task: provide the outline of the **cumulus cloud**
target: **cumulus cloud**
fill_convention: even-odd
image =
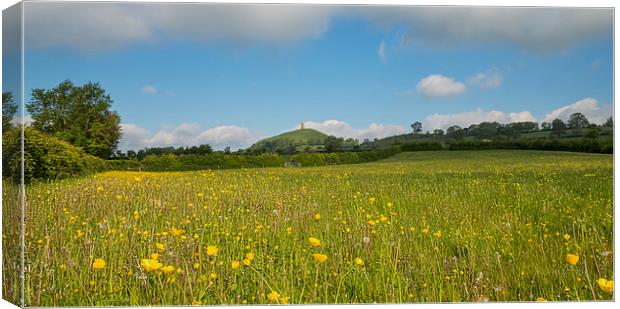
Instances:
[[[427,116],[423,123],[423,127],[427,130],[442,129],[444,130],[451,126],[456,125],[462,127],[467,127],[471,125],[486,121],[491,122],[508,123],[513,122],[536,121],[536,119],[529,111],[513,112],[504,112],[495,110],[486,112],[481,109],[478,109],[474,111],[454,114],[434,114]]]
[[[468,84],[473,86],[477,86],[484,89],[495,88],[500,86],[503,80],[502,75],[497,72],[493,70],[489,70],[489,71],[478,73],[472,76],[467,80]]]
[[[390,136],[403,134],[407,132],[407,129],[398,125],[381,124],[371,123],[367,128],[353,128],[348,122],[337,120],[328,120],[321,122],[308,121],[303,123],[305,127],[315,129],[326,134],[347,138],[354,138],[359,140],[368,139],[381,138]]]
[[[556,119],[568,120],[571,114],[576,113],[581,113],[587,117],[590,122],[600,124],[604,123],[606,119],[613,116],[613,108],[611,104],[599,106],[598,101],[593,98],[586,98],[568,105],[562,106],[546,114],[543,121],[550,122]]]
[[[145,147],[188,146],[203,144],[208,144],[217,149],[221,149],[228,147],[235,149],[248,147],[262,137],[246,128],[232,125],[227,125],[215,127],[204,130],[200,125],[193,123],[184,123],[175,127],[169,126],[165,126],[153,134],[148,130],[133,124],[121,124],[122,137],[119,143],[119,149],[125,150],[132,149],[137,150]]]
[[[233,5],[196,3],[120,3],[31,2],[26,4],[26,31],[26,48],[70,47],[87,52],[94,52],[122,47],[135,42],[192,40],[202,42],[210,42],[215,41],[236,44],[258,43],[287,44],[304,39],[318,38],[328,29],[329,17],[334,8],[324,6],[238,4]]]
[[[145,85],[141,90],[143,93],[148,94],[155,94],[159,91],[158,90],[155,86],[151,85]]]
[[[452,47],[462,44],[479,43],[490,45],[510,45],[526,50],[542,52],[566,49],[576,45],[611,33],[613,28],[613,9],[593,8],[549,8],[515,7],[394,7],[363,7],[356,9],[364,16],[375,23],[385,27],[405,25],[408,29],[403,39],[410,41],[423,41],[438,46]]]
[[[426,77],[419,81],[415,89],[426,97],[441,97],[454,95],[462,93],[467,89],[464,83],[456,81],[452,78],[437,74],[435,74]]]
[[[386,60],[386,49],[385,42],[382,40],[380,44],[377,52],[380,60],[382,61],[380,62],[385,62]]]

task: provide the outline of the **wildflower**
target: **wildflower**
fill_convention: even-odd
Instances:
[[[173,236],[179,236],[183,234],[184,232],[184,230],[175,228],[176,227],[172,227],[170,231]]]
[[[207,247],[207,251],[206,251],[208,256],[215,256],[219,252],[219,248],[216,246],[211,245]]]
[[[60,264],[59,267],[60,270],[65,270],[66,269],[66,265],[64,264]]]
[[[166,266],[161,268],[162,272],[166,275],[168,275],[174,272],[175,268],[175,267],[168,265],[170,266]]]
[[[250,260],[246,258],[242,260],[243,265],[245,266],[249,266],[251,264],[251,260]]]
[[[308,238],[308,240],[309,244],[313,247],[317,247],[321,245],[321,244],[320,240],[314,237],[312,237]]]
[[[235,270],[239,268],[240,266],[240,262],[236,260],[233,260],[231,263],[231,268]]]
[[[152,272],[161,268],[162,268],[163,265],[156,260],[154,259],[142,259],[140,263],[140,265],[144,270],[148,272]]]
[[[192,305],[194,306],[198,306],[202,304],[202,302],[197,300],[192,300]]]
[[[210,278],[212,279],[216,279],[217,278],[217,274],[213,272],[210,274]]]
[[[96,282],[95,280],[91,280],[89,283],[89,284],[91,287],[95,286]]]
[[[539,302],[546,302],[546,299],[543,297],[539,297],[534,301]]]
[[[571,236],[568,234],[564,234],[563,237],[564,240],[566,241],[570,240]]]
[[[154,260],[158,260],[159,254],[157,253],[152,253],[151,255],[150,253],[150,258]]]
[[[374,197],[370,197],[368,201],[369,201],[370,204],[374,204],[376,200],[376,198]]]
[[[292,227],[288,227],[286,230],[288,235],[292,234],[293,230],[293,228]]]
[[[101,269],[105,268],[105,264],[106,264],[104,260],[99,258],[100,259],[95,259],[93,263],[92,264],[92,268],[95,269]]]
[[[567,254],[566,258],[566,262],[571,265],[576,265],[579,260],[579,256],[574,254]]]
[[[164,245],[160,243],[156,243],[156,248],[161,251],[165,250],[165,246]]]
[[[366,236],[362,239],[364,243],[365,245],[366,243],[366,245],[370,243],[370,238]]]
[[[251,261],[254,259],[255,255],[253,252],[250,252],[246,254],[245,257],[247,259]]]
[[[439,230],[434,233],[433,234],[436,238],[440,238],[442,235],[442,234],[441,230]]]
[[[320,213],[316,213],[314,216],[314,219],[318,221],[318,219],[319,221],[321,217]]]
[[[200,269],[200,263],[197,262],[193,264],[193,268],[197,270]]]
[[[604,278],[599,278],[597,281],[597,283],[601,289],[607,293],[612,293],[613,291],[614,285],[614,281],[612,280],[608,280]]]
[[[390,202],[388,202],[386,206],[388,209],[392,208],[393,206],[394,205]]]
[[[324,263],[328,258],[326,255],[318,253],[314,254],[312,254],[313,257],[316,262],[320,263]]]
[[[277,292],[275,291],[271,291],[267,296],[268,300],[275,303],[276,302],[280,299],[281,295]]]
[[[355,264],[359,266],[363,266],[364,264],[363,258],[362,260],[360,257],[356,257],[354,261]]]

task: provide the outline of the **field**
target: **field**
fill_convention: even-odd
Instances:
[[[613,300],[613,287],[602,279],[613,280],[613,161],[611,155],[532,151],[407,152],[377,163],[309,168],[279,168],[169,173],[109,172],[85,178],[37,184],[27,187],[25,303],[30,306],[89,306],[185,304],[344,303]],[[5,228],[9,221],[14,228],[3,231],[4,248],[15,237],[16,211],[4,208]],[[17,276],[5,273],[3,293],[15,295]],[[5,182],[5,199],[17,191]],[[5,265],[16,258],[4,256]]]

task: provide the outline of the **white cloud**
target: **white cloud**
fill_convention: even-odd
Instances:
[[[427,116],[423,123],[423,128],[430,131],[437,129],[446,129],[451,126],[456,125],[462,127],[468,127],[472,124],[476,124],[487,121],[491,122],[508,123],[513,122],[536,121],[536,119],[529,111],[513,112],[492,111],[486,112],[480,109],[474,111],[455,114],[434,114]]]
[[[613,9],[605,8],[565,8],[499,7],[396,7],[392,7],[382,7],[358,8],[361,14],[377,24],[387,27],[408,27],[405,37],[405,41],[424,41],[433,45],[450,47],[463,44],[480,43],[490,45],[511,45],[525,50],[544,51],[562,50],[613,32]]]
[[[327,30],[331,13],[336,8],[325,6],[233,4],[235,5],[199,3],[118,3],[31,2],[26,4],[26,48],[72,47],[84,52],[94,52],[122,47],[137,42],[142,42],[192,40],[202,42],[210,42],[215,41],[236,44],[258,43],[287,44],[300,40],[318,38]]]
[[[494,70],[489,70],[489,71],[478,73],[469,78],[467,81],[469,85],[477,86],[481,88],[486,89],[495,88],[500,86],[503,80],[502,75],[498,73]]]
[[[11,123],[15,126],[20,126],[22,122],[22,120],[21,116],[19,116],[15,115],[12,120]],[[33,120],[31,116],[29,115],[25,115],[23,119],[23,122],[25,126],[30,126],[33,122]]]
[[[386,49],[385,42],[382,40],[380,44],[377,52],[380,60],[382,61],[380,62],[385,62],[386,60]]]
[[[422,94],[427,97],[436,97],[449,96],[458,94],[462,93],[467,89],[464,83],[456,81],[452,78],[437,74],[435,74],[426,77],[419,81],[415,89]]]
[[[146,85],[140,90],[144,93],[149,94],[155,94],[159,91],[158,90],[155,86],[151,85]]]
[[[606,119],[613,116],[613,106],[610,104],[599,106],[598,101],[592,98],[586,98],[567,105],[560,107],[552,111],[545,116],[543,121],[550,122],[557,118],[557,119],[568,120],[571,114],[576,113],[581,113],[586,116],[591,123],[601,124],[605,122]]]
[[[233,149],[244,148],[249,146],[260,139],[260,135],[252,132],[247,128],[231,125],[220,126],[203,130],[200,125],[193,123],[184,123],[175,127],[169,126],[165,126],[153,134],[148,130],[133,124],[121,124],[122,136],[119,142],[119,149],[125,150],[132,149],[137,150],[145,147],[186,146],[190,146],[202,144],[208,144],[217,149],[222,149],[229,146]]]
[[[303,123],[305,127],[314,129],[329,135],[333,135],[338,137],[353,138],[360,140],[367,139],[381,138],[390,136],[403,134],[407,132],[407,129],[398,125],[388,125],[372,123],[367,128],[353,128],[349,123],[338,120],[328,120],[321,122],[308,121]]]

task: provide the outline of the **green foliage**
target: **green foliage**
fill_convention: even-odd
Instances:
[[[59,179],[74,176],[79,176],[102,171],[108,169],[110,166],[105,160],[86,154],[83,150],[68,143],[31,128],[25,128],[24,133],[24,181],[29,182],[37,180],[54,179]],[[18,182],[20,178],[20,129],[14,129],[3,134],[3,177],[11,177]]]
[[[2,132],[5,132],[13,127],[12,122],[14,116],[18,108],[17,104],[13,100],[13,93],[9,91],[10,92],[3,92],[2,95]]]
[[[34,121],[32,127],[55,136],[72,144],[82,148],[88,153],[103,158],[108,158],[112,155],[120,137],[120,116],[115,112],[110,110],[112,102],[110,97],[98,83],[88,83],[82,86],[76,86],[69,80],[60,83],[57,87],[50,90],[40,89],[32,89],[32,100],[26,105],[26,109],[31,115]]]
[[[245,155],[217,153],[213,153],[208,155],[184,155],[178,156],[173,154],[157,155],[151,155],[147,156],[141,161],[139,166],[142,170],[149,171],[186,171],[195,170],[218,169],[252,168],[267,167],[278,167],[284,165],[284,161],[281,156],[275,154]]]
[[[401,151],[400,147],[390,147],[390,148],[365,151],[353,152],[316,153],[302,153],[296,154],[291,157],[291,161],[298,163],[302,166],[318,166],[327,165],[348,164],[352,164],[376,161],[387,158]]]

